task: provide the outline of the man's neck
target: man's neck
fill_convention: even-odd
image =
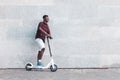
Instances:
[[[48,23],[46,21],[42,21],[46,24]]]

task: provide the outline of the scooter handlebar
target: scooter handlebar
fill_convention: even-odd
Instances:
[[[51,37],[46,37],[49,39],[53,39],[53,37],[49,36]]]

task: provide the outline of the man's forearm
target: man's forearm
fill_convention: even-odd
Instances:
[[[40,32],[41,30],[44,34],[48,35],[49,34],[40,27]]]

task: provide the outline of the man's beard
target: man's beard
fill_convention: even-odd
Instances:
[[[44,22],[49,22],[47,20]]]

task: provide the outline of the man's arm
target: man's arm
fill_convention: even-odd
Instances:
[[[48,33],[45,31],[40,27],[39,26],[39,30],[43,32],[43,33],[47,35]]]
[[[45,35],[46,33],[46,36],[50,38],[51,39],[52,39],[51,34],[49,34],[40,27],[39,26],[40,31],[42,31]]]

